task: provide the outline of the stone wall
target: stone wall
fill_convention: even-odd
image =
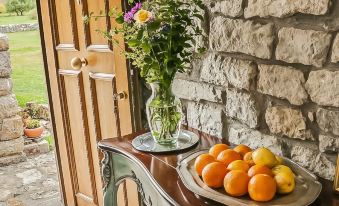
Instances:
[[[16,32],[29,31],[38,30],[39,28],[39,24],[37,23],[27,23],[23,24],[14,24],[4,25],[0,25],[0,33],[12,33]]]
[[[24,146],[23,131],[23,125],[22,118],[18,115],[19,109],[17,101],[14,94],[12,94],[12,81],[10,77],[11,73],[11,66],[10,62],[8,38],[5,34],[0,34],[0,166],[6,165],[12,163],[23,161],[26,157],[23,153]]]
[[[198,43],[207,45],[208,51],[201,60],[194,61],[192,72],[187,75],[179,74],[173,85],[174,93],[182,99],[188,125],[236,144],[244,143],[254,148],[261,146],[269,147],[275,152],[290,158],[323,178],[333,180],[335,171],[335,162],[339,146],[339,0],[297,0],[293,1],[277,0],[206,0],[205,22],[201,22],[201,26],[207,34],[207,38]]]

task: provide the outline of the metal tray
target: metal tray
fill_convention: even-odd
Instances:
[[[208,150],[203,150],[191,154],[185,158],[181,160],[177,168],[178,173],[183,182],[186,187],[194,193],[198,195],[215,201],[226,205],[233,206],[305,206],[310,204],[315,201],[321,192],[322,186],[320,182],[318,182],[317,177],[304,168],[295,163],[287,158],[283,158],[284,160],[284,164],[288,166],[293,170],[296,175],[296,185],[295,190],[291,193],[287,195],[276,195],[274,199],[268,202],[257,202],[250,199],[248,195],[238,198],[227,195],[223,188],[217,189],[217,190],[210,188],[204,184],[202,180],[194,170],[194,162],[197,156],[203,153],[208,153]]]
[[[172,145],[160,145],[155,142],[150,132],[140,135],[133,139],[132,144],[132,145],[135,149],[143,152],[156,153],[160,153],[177,152],[188,149],[195,146],[199,141],[199,137],[194,133],[187,130],[181,130],[180,134],[179,135],[177,143]]]

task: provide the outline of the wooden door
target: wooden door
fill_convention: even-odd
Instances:
[[[100,153],[97,148],[97,142],[102,139],[131,133],[133,131],[129,82],[129,76],[125,58],[117,48],[99,34],[95,30],[109,30],[113,23],[109,18],[104,18],[98,21],[91,21],[89,25],[83,24],[83,16],[92,12],[98,13],[102,10],[107,12],[110,7],[121,7],[121,0],[37,0],[41,34],[45,64],[46,80],[48,87],[49,99],[56,143],[58,164],[63,197],[65,205],[74,206],[102,205],[102,184],[100,172]],[[123,43],[119,46],[124,47]],[[124,95],[116,95],[119,93]]]

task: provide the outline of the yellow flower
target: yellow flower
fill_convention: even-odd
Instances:
[[[137,23],[142,24],[143,24],[149,21],[152,17],[152,13],[146,10],[140,9],[142,10],[140,10],[136,13],[134,15],[134,19]]]

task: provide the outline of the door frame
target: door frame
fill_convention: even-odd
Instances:
[[[70,204],[67,192],[73,184],[68,185],[64,179],[61,165],[62,158],[60,154],[60,150],[58,142],[59,141],[58,137],[63,136],[58,134],[56,127],[57,118],[61,118],[63,119],[63,115],[65,115],[65,111],[61,108],[60,108],[60,103],[64,100],[62,94],[62,89],[60,89],[60,80],[58,76],[56,68],[57,68],[56,62],[57,56],[55,49],[55,41],[54,36],[52,31],[53,27],[53,23],[50,19],[45,29],[42,17],[43,18],[41,13],[42,9],[40,1],[48,1],[48,5],[51,5],[51,0],[36,0],[37,11],[42,52],[44,68],[46,88],[47,92],[51,122],[52,124],[53,135],[55,142],[55,148],[56,154],[55,154],[59,180],[62,203],[66,206]],[[137,69],[133,67],[129,60],[126,60],[128,72],[128,80],[129,94],[127,95],[130,100],[132,127],[133,132],[139,131],[143,129],[141,118],[141,105],[143,104],[141,95],[141,91],[140,80]],[[57,80],[57,84],[59,96],[57,97],[52,96],[52,90],[55,85],[51,85],[51,75],[55,76]],[[53,37],[47,43],[44,35],[46,32]],[[122,5],[124,11],[126,8],[127,0],[121,0],[123,1]],[[48,10],[50,18],[51,19],[51,9],[49,6]],[[56,114],[55,111],[56,107],[59,107],[58,109],[60,114]],[[49,71],[53,71],[49,68],[55,68],[55,73],[53,74]],[[49,47],[45,46],[50,43]],[[56,102],[55,98],[59,99]],[[52,49],[46,50],[49,48],[54,48]],[[62,124],[64,123],[62,119]],[[74,202],[74,196],[73,201]]]

